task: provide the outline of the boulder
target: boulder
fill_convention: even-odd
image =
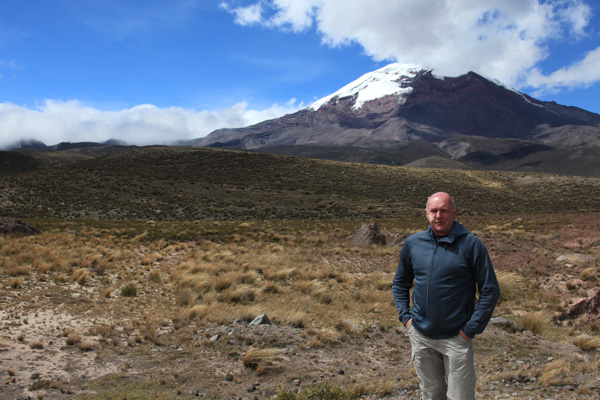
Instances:
[[[587,264],[596,260],[596,257],[589,255],[577,253],[572,254],[565,254],[558,257],[556,261],[567,264],[579,265],[583,265]]]
[[[15,234],[32,235],[41,233],[40,231],[33,227],[19,220],[11,218],[0,217],[0,234]]]
[[[358,246],[367,246],[375,244],[378,245],[386,245],[386,239],[384,235],[380,233],[380,229],[377,222],[370,222],[372,223],[365,224],[361,226],[351,239],[350,244]]]
[[[593,319],[600,318],[600,288],[596,288],[592,292],[588,298],[581,299],[569,307],[569,308],[561,317],[561,319],[575,318],[585,314],[589,317]]]
[[[271,323],[270,319],[268,318],[266,314],[262,314],[254,318],[250,323],[250,325],[270,325]]]

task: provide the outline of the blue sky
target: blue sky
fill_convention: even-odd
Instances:
[[[600,113],[600,3],[592,0],[183,0],[24,0],[0,2],[0,148],[21,139],[39,139],[50,145],[63,141],[103,141],[114,137],[134,144],[169,143],[175,140],[201,137],[218,128],[244,126],[301,109],[365,74],[393,62],[421,65],[443,75],[457,76],[472,70],[539,98]]]

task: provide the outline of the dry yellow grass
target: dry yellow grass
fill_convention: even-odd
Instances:
[[[533,332],[538,335],[543,333],[550,325],[551,319],[551,315],[546,311],[537,311],[533,312],[529,312],[520,318],[519,322],[522,328]]]
[[[286,227],[287,222],[249,223],[254,231],[243,233],[221,221],[218,225],[197,222],[198,229],[223,229],[226,233],[221,236],[182,243],[156,240],[150,228],[141,235],[106,233],[99,235],[94,229],[80,229],[78,234],[67,232],[47,232],[32,238],[1,239],[0,257],[3,267],[5,290],[24,291],[42,280],[74,288],[73,282],[86,275],[85,287],[77,288],[81,293],[89,293],[96,311],[113,307],[125,322],[116,330],[107,322],[101,339],[90,342],[86,336],[99,333],[105,323],[99,319],[95,330],[76,332],[83,350],[99,350],[106,348],[121,352],[153,344],[169,346],[204,346],[211,349],[227,348],[228,361],[243,363],[244,350],[249,346],[283,347],[288,344],[279,337],[266,337],[265,342],[256,332],[282,331],[303,339],[293,343],[299,353],[341,351],[355,342],[372,343],[377,337],[387,336],[385,351],[398,351],[398,361],[410,353],[402,328],[397,331],[399,337],[388,337],[398,325],[397,312],[391,298],[390,284],[396,267],[400,248],[377,247],[355,248],[348,245],[348,230],[336,231],[313,227],[304,231]],[[571,340],[591,357],[598,347],[598,337],[591,325],[576,321],[569,330],[554,323],[551,316],[561,310],[561,298],[553,287],[541,287],[549,278],[532,272],[525,278],[514,268],[503,265],[506,272],[498,273],[503,293],[500,315],[522,315],[521,326],[538,334],[536,341],[552,340],[556,342]],[[570,384],[559,364],[542,372],[547,363],[545,355],[533,369],[510,369],[503,356],[490,363],[498,370],[482,372],[483,388],[504,380],[508,384],[524,376],[544,377],[543,385]],[[393,397],[401,390],[413,391],[418,383],[413,371],[403,366],[393,378],[356,379],[356,391],[368,396]],[[250,374],[265,375],[286,367],[287,361],[280,358],[281,354],[254,363],[251,351],[247,358],[256,367]],[[518,358],[538,357],[534,343],[519,335],[519,342],[503,347],[502,351],[516,358],[515,352],[524,351]],[[254,316],[268,314],[275,327],[246,328]],[[166,323],[148,317],[154,310],[142,308],[153,295],[162,308],[160,316]],[[210,342],[208,334],[221,330],[235,332],[217,343]],[[581,361],[578,367],[567,372],[577,374],[585,368],[595,372],[600,365]],[[117,295],[129,284],[136,288],[139,297],[135,299]],[[349,369],[332,363],[330,373],[334,375],[338,369],[346,369],[346,375],[335,379],[349,379]],[[352,365],[370,364],[368,360],[356,356],[357,360],[345,361]],[[489,351],[495,351],[497,343],[484,343],[479,345]],[[81,302],[73,306],[85,312],[90,303]],[[168,340],[166,333],[170,327],[175,330]],[[586,393],[585,384],[580,384],[581,393]],[[164,223],[156,222],[152,226],[157,229]],[[502,236],[498,243],[507,246]],[[19,280],[11,289],[11,280]]]
[[[248,368],[256,369],[260,364],[269,363],[281,360],[281,355],[284,350],[275,348],[266,348],[262,349],[254,347],[252,347],[243,355],[243,365]]]
[[[500,288],[500,302],[511,301],[517,299],[522,296],[523,282],[523,277],[518,274],[514,272],[509,272],[503,271],[497,273],[497,276]]]
[[[72,279],[73,281],[79,283],[77,284],[83,285],[88,281],[89,277],[89,273],[87,269],[83,268],[78,268],[80,269],[75,270],[72,275]]]
[[[600,337],[594,337],[585,333],[574,338],[571,342],[583,350],[590,350],[600,348]]]
[[[594,267],[588,267],[581,271],[580,276],[579,274],[580,279],[581,279],[585,281],[596,281],[598,276],[598,268]]]
[[[574,367],[567,361],[563,359],[559,359],[552,362],[545,368],[542,374],[539,379],[539,385],[561,386],[573,384],[573,373]]]

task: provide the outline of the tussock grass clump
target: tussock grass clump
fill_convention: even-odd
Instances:
[[[523,284],[523,277],[517,273],[511,272],[502,271],[502,272],[497,273],[497,277],[500,289],[500,297],[499,302],[503,302],[515,300],[519,298],[522,294]]]
[[[329,383],[322,384],[319,384],[304,390],[297,393],[293,390],[283,391],[277,394],[276,400],[355,400],[360,398],[360,394],[348,389],[346,389],[340,386],[335,386]]]
[[[158,252],[153,252],[149,254],[146,254],[140,261],[142,265],[151,265],[159,261],[163,258],[163,255]]]
[[[332,328],[323,328],[315,330],[311,328],[307,333],[311,336],[308,342],[308,346],[314,348],[323,348],[336,343],[339,343],[343,336],[342,333]]]
[[[539,379],[539,384],[543,386],[547,385],[552,386],[559,386],[570,385],[574,384],[573,375],[573,371],[574,369],[571,363],[564,359],[560,359],[552,362],[545,368],[542,374]]]
[[[209,313],[211,308],[207,305],[201,304],[196,304],[184,310],[184,314],[186,318],[191,319],[202,319],[206,317]]]
[[[232,303],[247,303],[254,302],[259,295],[261,290],[252,287],[246,286],[242,286],[235,289],[226,290],[220,298],[221,301]]]
[[[283,349],[271,348],[260,349],[255,347],[251,347],[244,355],[242,359],[244,367],[253,369],[257,369],[261,364],[267,363],[271,363],[282,360],[281,355],[284,351]]]
[[[590,350],[600,348],[600,337],[594,337],[586,334],[582,334],[574,338],[571,342],[572,343],[577,346],[583,350]]]
[[[597,268],[593,267],[589,267],[581,271],[579,276],[581,280],[586,281],[596,281],[598,276],[598,272]]]
[[[552,318],[550,314],[546,311],[539,311],[535,312],[530,312],[522,316],[519,321],[520,324],[523,329],[531,331],[538,335],[542,334],[549,326],[551,322]]]
[[[155,283],[160,283],[161,281],[161,276],[159,271],[154,270],[150,272],[148,276],[149,281]]]
[[[30,274],[31,268],[30,266],[22,265],[15,265],[15,261],[5,261],[5,267],[8,274],[9,275],[14,277],[19,276],[25,276]]]
[[[35,341],[35,342],[30,343],[29,347],[32,349],[43,349],[44,347],[44,346],[43,342],[39,341]]]
[[[196,291],[191,288],[187,287],[183,287],[176,290],[176,304],[179,306],[188,306],[193,305],[198,296]]]
[[[18,289],[22,287],[24,283],[22,279],[18,278],[15,278],[11,280],[9,286],[14,289]]]
[[[338,331],[351,336],[356,335],[362,333],[364,329],[359,322],[352,320],[348,319],[344,319],[336,323],[335,327]]]
[[[66,344],[70,346],[76,345],[82,341],[82,339],[81,335],[72,333],[67,336],[65,340]]]
[[[76,345],[77,348],[82,351],[86,352],[91,351],[97,348],[97,344],[90,340],[85,340],[87,341],[82,341]]]
[[[319,288],[311,293],[312,297],[316,299],[319,302],[323,304],[330,304],[334,301],[333,294],[331,293],[331,289],[327,288]]]
[[[274,310],[274,318],[281,323],[297,328],[303,328],[307,326],[309,322],[309,316],[306,312],[299,310]]]
[[[375,395],[380,398],[384,398],[394,393],[396,389],[397,385],[397,381],[394,379],[380,380],[382,379],[372,379],[370,380],[362,380],[353,384],[350,388],[350,392],[356,395],[356,396],[363,397],[371,395]]]
[[[88,282],[89,278],[89,272],[88,270],[84,268],[80,268],[80,269],[75,270],[72,275],[72,280],[80,285],[84,285]]]

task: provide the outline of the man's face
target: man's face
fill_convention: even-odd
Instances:
[[[451,230],[458,213],[458,211],[454,206],[450,196],[445,193],[431,195],[426,207],[426,216],[436,236],[443,236],[448,234]]]

